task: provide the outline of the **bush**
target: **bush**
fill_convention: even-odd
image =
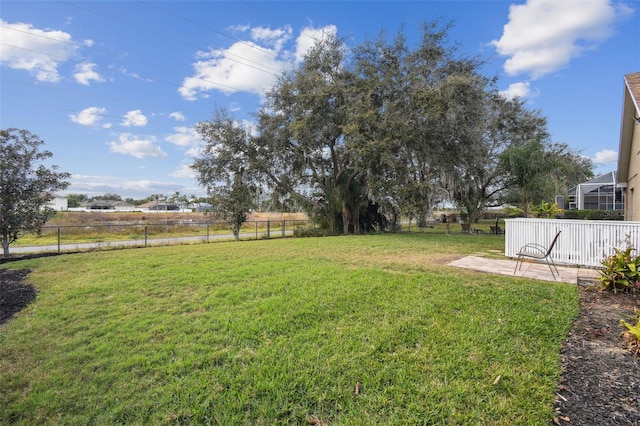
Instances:
[[[603,268],[599,270],[601,277],[599,278],[602,289],[616,293],[620,292],[631,293],[640,293],[640,257],[631,253],[637,250],[630,246],[625,250],[614,249],[616,254],[609,256],[602,261]]]
[[[557,203],[547,202],[541,202],[540,205],[532,207],[532,211],[537,217],[546,218],[550,218],[555,217],[562,212]]]
[[[294,230],[294,237],[321,237],[337,235],[338,234],[334,231],[320,227],[314,226],[307,226],[303,227],[299,227]]]
[[[623,320],[620,320],[620,324],[629,330],[623,333],[629,349],[635,351],[635,354],[640,354],[640,310],[635,307],[634,311],[637,317],[637,324],[635,325],[629,323]]]
[[[565,219],[592,220],[624,220],[624,215],[623,211],[619,210],[567,210],[559,217]]]
[[[502,211],[504,216],[506,216],[510,218],[521,217],[524,215],[524,211],[521,209],[517,207],[507,206],[508,207],[504,207]]]

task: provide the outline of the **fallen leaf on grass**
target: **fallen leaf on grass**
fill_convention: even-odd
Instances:
[[[561,425],[560,421],[562,420],[562,421],[566,422],[570,422],[570,418],[566,416],[557,416],[559,417],[554,417],[553,422],[557,425]]]
[[[307,417],[306,422],[307,420],[307,424],[314,426],[327,426],[327,424],[322,421],[318,416],[314,415],[313,416]]]

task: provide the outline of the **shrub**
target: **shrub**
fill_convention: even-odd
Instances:
[[[537,217],[547,218],[551,218],[556,216],[562,212],[557,203],[547,202],[541,202],[541,204],[532,208],[533,212]]]
[[[620,292],[633,293],[640,292],[640,257],[632,254],[636,249],[630,246],[623,250],[616,249],[614,254],[604,259],[601,263],[604,267],[599,270],[600,278],[601,288],[616,293]]]
[[[636,325],[630,324],[624,320],[620,320],[620,324],[629,330],[623,333],[629,349],[634,351],[636,354],[640,354],[640,310],[634,307],[634,311],[637,317],[637,321]]]
[[[561,216],[560,218],[567,219],[590,220],[624,220],[624,214],[622,210],[566,210]]]
[[[502,211],[503,215],[512,218],[518,217],[522,217],[524,215],[524,211],[521,209],[517,207],[507,206],[508,207],[504,207]]]
[[[321,227],[313,226],[306,226],[302,227],[294,229],[294,237],[321,237],[337,235],[337,233],[333,231]]]

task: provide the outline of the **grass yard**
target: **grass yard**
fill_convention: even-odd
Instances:
[[[466,254],[503,248],[504,238],[495,236],[396,234],[388,235],[273,240],[84,253],[17,262],[3,267],[32,269],[29,279],[39,291],[36,301],[0,329],[0,424],[205,424],[238,425],[294,424],[321,425],[425,424],[432,425],[549,425],[560,370],[558,350],[578,310],[578,294],[574,286],[483,274],[445,266],[450,260]]]

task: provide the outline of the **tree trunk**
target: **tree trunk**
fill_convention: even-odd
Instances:
[[[359,209],[356,209],[354,213],[352,215],[353,226],[355,235],[359,235],[361,233],[360,226],[360,218]]]
[[[343,233],[343,235],[348,235],[349,233],[349,226],[351,222],[351,213],[347,207],[344,207],[342,210]]]
[[[9,246],[9,239],[7,236],[3,236],[2,239],[3,257],[7,258],[10,257]]]
[[[529,200],[528,193],[529,192],[525,191],[523,193],[523,214],[525,218],[528,218],[529,216]]]

